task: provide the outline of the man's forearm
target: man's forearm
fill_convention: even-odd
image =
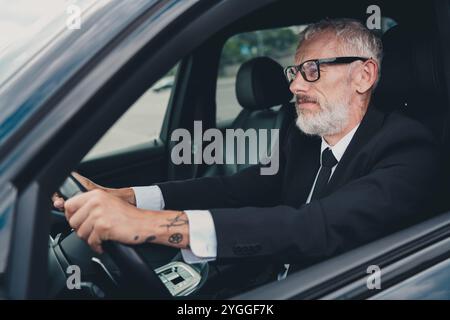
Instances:
[[[135,241],[138,242],[155,243],[184,249],[189,247],[189,224],[187,215],[182,211],[150,211],[147,213],[149,218],[147,223],[143,224],[142,229],[135,236]]]

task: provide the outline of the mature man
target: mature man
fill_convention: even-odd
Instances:
[[[356,21],[341,19],[323,21],[311,25],[301,33],[294,65],[286,69],[291,91],[295,95],[298,118],[290,130],[280,152],[280,169],[276,175],[261,175],[258,164],[229,177],[212,177],[163,183],[154,186],[117,189],[103,188],[81,176],[77,176],[90,192],[74,197],[63,204],[62,199],[55,199],[55,206],[64,207],[67,219],[80,237],[86,240],[93,249],[100,252],[102,241],[113,240],[129,244],[149,242],[181,248],[184,258],[188,263],[203,260],[227,261],[241,258],[272,257],[288,263],[310,261],[327,257],[370,241],[389,233],[420,217],[431,200],[439,169],[438,152],[431,136],[420,124],[397,113],[384,114],[371,103],[371,96],[378,80],[382,51],[380,39]]]

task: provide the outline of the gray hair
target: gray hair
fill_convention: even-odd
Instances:
[[[325,19],[306,27],[299,35],[299,43],[297,47],[297,52],[304,40],[308,40],[321,33],[329,31],[334,32],[337,38],[343,44],[343,50],[347,54],[355,54],[375,60],[378,66],[378,78],[375,84],[375,87],[380,77],[381,64],[383,53],[383,47],[380,37],[370,30],[365,27],[362,23],[356,20],[344,18],[338,19]]]

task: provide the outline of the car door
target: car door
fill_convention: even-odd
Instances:
[[[450,256],[450,211],[439,216],[374,242],[290,275],[283,281],[276,281],[235,297],[233,299],[259,300],[270,299],[383,299],[436,298],[447,299],[449,294],[448,287],[444,289],[449,280],[448,260]],[[419,284],[426,285],[422,288],[414,289]]]
[[[450,300],[450,259],[446,259],[415,275],[371,297],[371,299],[400,300]]]

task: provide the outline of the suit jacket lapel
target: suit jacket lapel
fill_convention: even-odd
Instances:
[[[361,123],[347,148],[337,166],[327,186],[326,194],[328,194],[337,188],[349,178],[351,169],[348,165],[349,163],[372,137],[378,132],[383,123],[384,115],[381,111],[377,110],[374,105],[369,105],[368,109]]]
[[[295,138],[295,142],[291,146],[290,154],[286,155],[290,158],[289,164],[291,168],[288,171],[291,176],[286,177],[288,181],[285,203],[294,207],[298,207],[305,203],[306,201],[319,168],[320,164],[320,151],[321,141],[320,137],[312,136],[307,136],[298,129],[296,127]]]

